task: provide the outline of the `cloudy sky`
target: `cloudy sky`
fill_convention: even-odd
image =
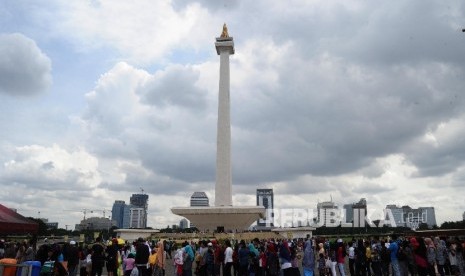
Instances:
[[[226,21],[237,53],[231,57],[231,99],[234,205],[254,205],[256,188],[274,188],[276,208],[315,208],[318,201],[332,200],[341,205],[366,197],[370,209],[381,209],[387,204],[408,204],[413,207],[435,206],[438,223],[460,220],[465,209],[465,35],[465,2],[461,0],[362,1],[356,0],[300,0],[280,1],[200,0],[196,1],[166,0],[111,1],[107,0],[38,1],[5,0],[0,5],[0,203],[31,217],[41,216],[71,227],[82,219],[83,209],[94,210],[93,215],[108,217],[114,200],[129,200],[130,195],[143,191],[149,195],[149,226],[158,228],[177,223],[182,218],[171,214],[170,207],[187,205],[193,191],[206,191],[212,204],[214,196],[219,59],[213,44]]]

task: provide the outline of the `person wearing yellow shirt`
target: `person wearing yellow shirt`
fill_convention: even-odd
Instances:
[[[157,262],[157,254],[155,246],[153,249],[152,247],[151,253],[149,257],[150,273],[150,275],[152,275],[155,265]]]
[[[366,257],[366,275],[370,275],[369,276],[373,275],[371,271],[371,265],[372,255],[371,250],[370,241],[365,241],[365,245],[366,249],[365,253]]]

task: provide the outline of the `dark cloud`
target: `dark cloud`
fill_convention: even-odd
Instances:
[[[15,34],[0,34],[0,93],[16,96],[28,96],[37,94],[46,90],[50,87],[52,78],[51,75],[51,60],[39,49],[34,41],[21,34]]]

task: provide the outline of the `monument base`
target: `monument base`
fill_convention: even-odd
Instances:
[[[219,230],[226,232],[234,231],[232,232],[247,230],[252,223],[265,216],[265,208],[262,206],[242,206],[238,207],[234,206],[222,206],[220,207],[175,207],[171,209],[172,213],[186,218],[198,229],[202,231],[211,231],[211,232]]]

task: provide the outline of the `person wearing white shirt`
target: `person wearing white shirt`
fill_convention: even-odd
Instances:
[[[225,266],[224,267],[223,276],[231,276],[231,269],[233,262],[233,251],[231,247],[231,244],[229,240],[226,240],[225,242],[226,248],[224,254],[224,262]]]

